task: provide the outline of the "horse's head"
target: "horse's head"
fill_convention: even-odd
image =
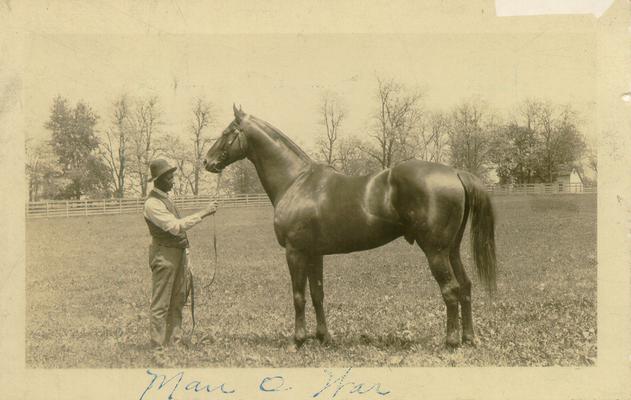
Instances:
[[[233,109],[235,118],[224,130],[220,136],[209,150],[203,163],[207,171],[214,173],[219,173],[227,166],[234,162],[242,159],[246,157],[247,143],[245,135],[241,129],[241,123],[246,115],[240,108],[238,109],[233,105]]]

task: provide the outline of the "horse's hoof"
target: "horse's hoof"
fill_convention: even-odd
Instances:
[[[321,344],[327,346],[331,344],[332,344],[332,339],[331,335],[327,332],[328,333],[320,334],[316,334],[316,338],[320,341]]]
[[[446,346],[451,349],[456,348],[460,346],[460,341],[458,337],[453,335],[449,336],[448,336],[446,340]]]
[[[295,337],[290,340],[290,342],[288,346],[288,352],[293,353],[297,352],[302,346],[304,343],[306,338],[300,339],[295,338]]]
[[[462,341],[463,344],[473,347],[477,347],[478,343],[479,345],[479,340],[472,334],[463,334]]]

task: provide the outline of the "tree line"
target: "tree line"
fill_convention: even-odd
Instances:
[[[465,99],[448,110],[430,109],[425,103],[425,94],[395,81],[377,78],[373,112],[366,117],[368,129],[361,136],[344,131],[344,124],[350,112],[339,94],[328,92],[323,95],[314,125],[320,127],[315,147],[307,150],[314,159],[329,164],[343,173],[355,175],[369,173],[390,167],[399,162],[412,158],[448,164],[487,179],[494,174],[501,184],[516,183],[554,182],[558,175],[569,168],[581,170],[584,159],[594,171],[597,166],[595,154],[586,144],[579,127],[579,115],[571,106],[554,104],[540,99],[527,99],[517,106],[509,118],[503,119],[481,98]],[[202,178],[203,169],[202,160],[212,141],[210,134],[217,121],[212,103],[202,98],[193,99],[184,134],[176,135],[165,127],[160,101],[156,96],[134,97],[124,94],[115,99],[101,131],[96,129],[100,116],[83,100],[73,106],[62,96],[54,97],[45,127],[50,133],[50,139],[37,142],[28,139],[26,168],[30,200],[117,197],[145,197],[148,190],[149,162],[156,157],[167,158],[178,168],[174,193],[178,195],[210,193],[214,188],[209,180]],[[221,184],[225,191],[232,193],[250,193],[263,191],[252,164],[241,160],[223,172]]]
[[[583,134],[579,129],[580,117],[570,105],[558,105],[542,99],[525,99],[504,121],[482,98],[471,98],[463,100],[448,110],[432,110],[423,103],[423,92],[409,89],[394,80],[377,80],[376,105],[370,118],[370,126],[367,138],[340,134],[347,112],[341,99],[336,94],[328,93],[323,96],[319,122],[323,132],[317,144],[316,157],[347,174],[360,174],[390,167],[401,161],[413,158],[452,165],[486,179],[495,174],[500,184],[547,183],[555,181],[560,174],[570,168],[582,171],[584,163],[596,172],[597,162],[594,150],[587,145]]]

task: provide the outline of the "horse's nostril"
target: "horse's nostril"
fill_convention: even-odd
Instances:
[[[207,161],[204,159],[202,162],[205,167],[207,165]]]

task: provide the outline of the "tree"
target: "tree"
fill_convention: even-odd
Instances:
[[[477,99],[472,99],[463,102],[455,107],[452,111],[449,132],[449,144],[451,163],[454,167],[468,171],[480,177],[486,177],[488,165],[491,160],[491,139],[496,127],[495,118],[484,101]]]
[[[150,174],[149,165],[157,152],[157,150],[154,145],[154,141],[159,129],[161,123],[160,118],[160,110],[158,104],[158,98],[154,96],[145,99],[137,100],[130,121],[130,133],[132,156],[133,161],[130,167],[130,171],[136,176],[140,194],[144,198],[147,194],[147,185]]]
[[[421,158],[428,161],[440,163],[446,162],[450,123],[449,117],[446,113],[439,111],[431,113],[429,120],[429,134],[423,136],[424,140],[423,151]]]
[[[195,103],[193,110],[193,120],[190,127],[193,138],[194,151],[193,172],[193,178],[191,188],[194,195],[199,195],[199,189],[200,173],[202,170],[202,161],[205,155],[207,149],[206,146],[212,141],[208,138],[203,136],[204,129],[208,127],[214,122],[211,113],[211,105],[198,97]]]
[[[339,169],[342,173],[349,175],[362,175],[367,174],[379,168],[379,166],[374,165],[374,160],[367,158],[366,153],[360,149],[365,146],[356,136],[342,137],[340,141],[337,154]]]
[[[417,150],[418,142],[418,136],[414,136],[418,131],[422,113],[420,108],[421,94],[417,92],[407,92],[403,86],[391,80],[385,81],[378,78],[378,85],[377,92],[378,106],[374,116],[375,125],[370,135],[376,143],[362,148],[368,155],[376,160],[382,169],[389,168],[397,162],[414,156]]]
[[[578,117],[575,111],[569,106],[554,106],[551,102],[535,99],[528,99],[519,106],[517,116],[514,121],[514,125],[521,125],[529,137],[528,145],[532,174],[538,180],[544,182],[554,182],[560,169],[572,165],[582,158],[585,148],[585,144],[582,136],[578,131]]]
[[[577,116],[574,110],[568,106],[564,106],[558,111],[556,116],[550,117],[554,115],[552,110],[545,109],[543,114],[545,121],[540,132],[541,140],[539,156],[539,166],[538,173],[540,178],[545,182],[553,182],[556,178],[561,167],[568,166],[582,158],[585,148],[584,138],[579,134],[577,126]]]
[[[520,126],[516,123],[512,122],[498,130],[493,140],[491,154],[491,158],[496,167],[496,172],[500,180],[500,184],[513,183],[521,184],[534,182],[536,176],[538,143],[534,131],[525,126]]]
[[[121,95],[114,103],[114,108],[111,117],[111,127],[105,131],[105,139],[101,144],[101,153],[107,165],[116,197],[124,198],[128,158],[127,150],[130,133],[130,127],[131,109],[127,95]]]
[[[497,167],[497,171],[501,183],[517,183],[554,182],[560,170],[570,167],[577,167],[581,160],[585,149],[585,144],[582,136],[578,131],[578,116],[569,106],[556,106],[546,101],[529,99],[523,102],[518,108],[511,121],[505,126],[500,128],[493,141],[492,158]]]
[[[53,100],[50,117],[44,126],[52,132],[51,145],[58,159],[62,172],[62,176],[67,182],[60,192],[60,196],[64,198],[79,198],[83,195],[103,191],[107,192],[108,183],[100,181],[104,176],[99,173],[93,176],[89,174],[102,171],[102,161],[93,154],[98,147],[99,142],[95,132],[95,127],[98,117],[86,103],[80,102],[73,108],[69,107],[66,99],[59,96]]]
[[[592,169],[593,171],[597,173],[598,171],[598,160],[597,149],[592,145],[591,145],[587,147],[587,163],[588,167]]]
[[[330,92],[323,94],[322,103],[319,110],[320,117],[319,124],[325,128],[323,137],[318,138],[317,142],[319,154],[328,165],[334,165],[337,160],[335,156],[336,152],[335,145],[338,139],[340,126],[345,116],[345,112],[336,95]]]
[[[26,161],[25,165],[28,182],[28,191],[29,201],[37,201],[41,199],[49,199],[58,197],[60,191],[59,180],[62,174],[62,169],[58,162],[58,158],[49,142],[47,141],[35,142],[32,138],[27,138],[26,143]]]
[[[112,193],[110,181],[110,172],[108,166],[103,162],[101,158],[94,154],[88,156],[86,162],[85,169],[81,178],[84,188],[84,194],[92,198],[100,198],[111,197]]]
[[[166,135],[157,140],[156,146],[159,155],[170,161],[171,165],[178,167],[175,176],[175,184],[173,190],[174,195],[185,195],[189,193],[189,190],[194,193],[195,185],[199,183],[195,181],[195,162],[194,155],[182,140],[178,137],[171,135]]]
[[[228,191],[234,194],[263,193],[264,191],[254,165],[246,159],[231,164],[229,169],[226,169],[222,174],[222,186],[228,189]]]

